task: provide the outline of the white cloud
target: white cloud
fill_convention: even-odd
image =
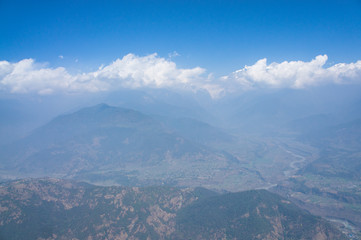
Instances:
[[[132,54],[128,54],[121,59],[118,59],[112,63],[106,66],[101,66],[97,71],[73,75],[69,74],[66,69],[62,67],[56,68],[47,68],[43,66],[38,66],[33,59],[25,59],[15,63],[11,63],[4,61],[0,61],[0,88],[6,89],[13,93],[19,93],[36,92],[40,94],[49,94],[55,91],[64,91],[69,92],[80,91],[86,91],[93,92],[114,90],[120,88],[129,88],[150,87],[154,88],[171,87],[191,87],[198,84],[199,80],[203,78],[201,76],[205,71],[203,68],[197,67],[190,69],[179,69],[174,62],[159,57],[155,54],[139,57]]]
[[[50,94],[54,92],[89,92],[110,91],[122,88],[139,88],[143,87],[158,88],[179,88],[192,90],[205,89],[215,98],[226,93],[262,87],[283,88],[303,88],[330,83],[340,84],[355,83],[361,83],[361,60],[354,63],[341,63],[325,68],[327,56],[322,54],[309,62],[295,61],[267,64],[267,59],[261,59],[251,66],[246,66],[241,69],[221,78],[214,78],[212,74],[204,77],[205,69],[198,67],[187,69],[177,68],[176,64],[169,59],[159,57],[155,54],[141,57],[132,54],[128,54],[121,59],[116,60],[108,65],[100,67],[97,71],[78,74],[70,74],[64,67],[52,68],[38,64],[32,59],[25,59],[15,63],[0,60],[0,89],[15,93],[27,93]]]
[[[123,87],[135,88],[142,87],[171,87],[173,86],[191,84],[202,77],[199,77],[206,71],[199,67],[188,69],[178,69],[175,63],[159,57],[155,54],[150,55],[143,57],[138,57],[132,54],[128,54],[121,59],[118,59],[111,64],[102,68],[95,72],[87,74],[89,77],[93,77],[115,85],[120,85]]]
[[[351,64],[342,63],[326,68],[324,66],[328,59],[327,55],[319,55],[316,58],[309,62],[299,61],[285,61],[281,63],[272,63],[267,65],[267,59],[261,59],[251,66],[247,66],[220,79],[226,84],[231,84],[234,88],[234,85],[244,89],[248,89],[260,87],[287,88],[305,88],[307,87],[330,83],[342,84],[351,83],[361,83],[361,60]]]
[[[37,92],[40,94],[47,94],[51,93],[56,90],[69,88],[69,87],[75,79],[74,77],[67,73],[66,69],[61,67],[53,69],[49,68],[45,68],[41,66],[37,66],[33,59],[25,59],[15,63],[11,63],[3,61],[1,65],[3,65],[5,70],[6,74],[2,75],[0,81],[2,87],[7,89],[13,93],[18,93]]]
[[[7,75],[11,73],[13,68],[11,64],[9,62],[5,61],[0,61],[0,80],[4,78]]]

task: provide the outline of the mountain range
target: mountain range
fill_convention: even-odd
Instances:
[[[31,179],[14,181],[0,185],[0,239],[154,239],[284,239],[313,239],[317,240],[330,239],[346,239],[344,235],[331,225],[321,218],[313,216],[283,198],[264,190],[253,190],[244,192],[220,194],[201,188],[143,187],[101,187],[72,181],[46,178],[48,179]]]
[[[340,89],[331,88],[324,92],[316,89],[301,90],[267,90],[214,99],[201,94],[187,95],[162,90],[146,91],[125,91],[104,96],[100,95],[84,104],[58,103],[64,105],[47,113],[43,110],[56,104],[47,96],[34,109],[33,102],[15,102],[8,100],[0,100],[0,111],[2,115],[0,122],[0,181],[5,183],[14,179],[47,177],[76,180],[101,186],[136,187],[146,188],[152,186],[173,188],[202,187],[219,192],[236,192],[253,189],[266,189],[283,197],[285,201],[291,202],[315,215],[321,216],[348,235],[349,239],[359,239],[361,232],[360,138],[361,134],[359,88],[351,89],[347,86]],[[213,222],[203,228],[210,234],[206,238],[224,236],[219,232],[211,232]],[[187,238],[188,226],[177,225],[183,232],[178,238]],[[235,231],[226,227],[228,236],[234,236],[230,232]],[[198,216],[187,216],[188,221]],[[181,213],[177,219],[188,215]],[[107,102],[107,104],[92,104],[98,102]]]
[[[153,117],[133,110],[110,106],[105,104],[100,104],[95,106],[82,109],[73,113],[60,116],[34,131],[26,137],[6,146],[1,149],[2,163],[2,170],[7,171],[12,174],[32,177],[49,176],[59,176],[84,180],[91,182],[102,182],[108,184],[166,184],[191,185],[190,182],[201,185],[211,181],[221,182],[228,175],[233,176],[237,172],[243,171],[247,174],[255,174],[241,167],[238,158],[214,146],[231,142],[235,137],[219,129],[201,121],[185,118],[173,119],[158,117]],[[222,175],[219,174],[219,169],[223,169]]]

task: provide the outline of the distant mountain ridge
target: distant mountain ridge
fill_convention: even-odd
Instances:
[[[60,176],[80,179],[92,182],[100,179],[118,184],[128,184],[131,180],[132,184],[157,183],[157,184],[179,182],[183,185],[189,185],[189,181],[196,181],[199,186],[207,182],[207,178],[217,173],[218,169],[241,170],[238,160],[230,154],[218,150],[207,144],[213,141],[219,144],[232,138],[226,133],[205,123],[189,119],[179,119],[163,121],[133,110],[110,106],[105,104],[101,104],[83,109],[73,113],[59,116],[42,127],[38,128],[30,135],[16,142],[1,149],[2,163],[2,170],[33,177],[46,176]],[[116,182],[112,176],[118,175]],[[182,124],[176,125],[179,120]],[[104,179],[104,175],[110,178]]]

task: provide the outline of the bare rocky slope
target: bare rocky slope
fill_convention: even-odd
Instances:
[[[154,239],[318,239],[346,239],[341,233],[323,220],[304,211],[277,195],[264,190],[257,190],[235,193],[220,194],[201,188],[145,187],[101,187],[72,181],[46,178],[21,180],[4,183],[0,186],[0,239]]]

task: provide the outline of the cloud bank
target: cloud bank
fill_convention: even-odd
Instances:
[[[251,66],[247,66],[228,75],[220,78],[205,76],[206,69],[198,67],[187,69],[178,68],[174,62],[160,57],[156,54],[140,57],[133,54],[129,54],[105,66],[101,66],[97,71],[72,75],[64,67],[52,68],[36,63],[34,59],[26,59],[13,63],[6,61],[0,61],[0,89],[14,93],[28,93],[49,94],[56,92],[89,92],[112,91],[121,88],[166,88],[200,90],[205,89],[214,97],[230,92],[241,91],[260,88],[304,88],[326,84],[361,84],[361,60],[354,63],[339,63],[327,68],[325,66],[328,59],[327,55],[320,55],[309,62],[299,61],[285,61],[281,63],[275,63],[267,64],[267,59],[261,59]]]
[[[351,64],[342,63],[336,64],[328,68],[324,67],[328,59],[327,55],[320,55],[309,62],[297,61],[285,61],[281,63],[275,63],[267,64],[267,59],[265,58],[258,61],[253,66],[246,66],[241,69],[221,78],[224,83],[230,83],[233,85],[238,85],[244,89],[250,89],[260,87],[285,88],[294,88],[298,89],[325,84],[344,84],[361,83],[361,60]]]
[[[97,71],[73,75],[69,74],[66,69],[62,67],[56,68],[48,68],[43,65],[39,65],[32,59],[25,59],[15,63],[11,63],[6,61],[0,61],[0,87],[14,93],[21,93],[36,92],[40,94],[49,94],[55,91],[76,92],[94,92],[115,90],[121,88],[133,88],[148,87],[155,88],[172,87],[176,88],[181,87],[191,87],[202,79],[201,75],[206,71],[199,67],[188,69],[179,69],[174,62],[159,57],[155,54],[139,57],[132,54],[128,54],[121,59],[118,59],[112,63],[106,66],[101,66]]]

